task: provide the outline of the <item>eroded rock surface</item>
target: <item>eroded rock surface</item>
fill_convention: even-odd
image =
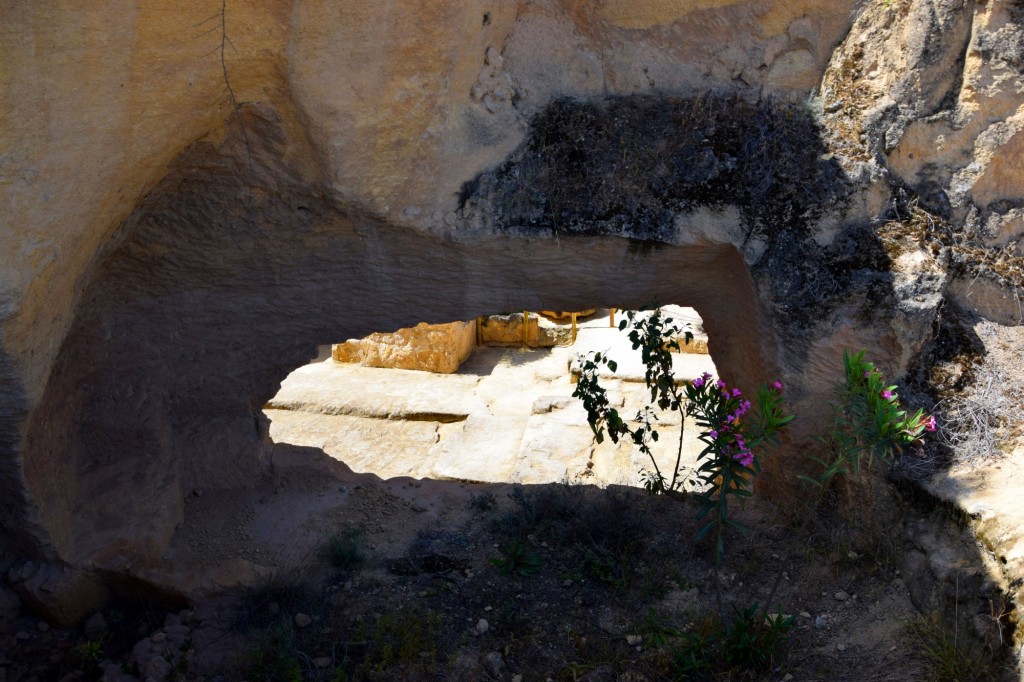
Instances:
[[[941,243],[952,276],[948,293],[960,304],[1004,324],[1020,324],[1023,319],[1020,298],[1024,277],[1020,240],[1024,233],[1021,210],[1024,181],[1019,160],[1024,138],[1024,78],[1021,66],[1024,49],[1024,9],[1018,3],[930,2],[899,0],[864,12],[833,56],[821,86],[826,126],[847,158],[865,161],[864,172],[889,172],[892,183],[912,190],[914,202],[943,220],[929,223],[928,229]]]

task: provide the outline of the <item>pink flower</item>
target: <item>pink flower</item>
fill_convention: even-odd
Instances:
[[[693,380],[692,385],[697,388],[703,387],[704,383],[704,378],[702,377],[698,377]]]
[[[929,432],[935,432],[937,428],[937,424],[934,415],[932,415],[926,420],[925,425],[925,429]]]
[[[716,382],[716,386],[720,389],[725,389],[726,387],[726,383],[722,380],[720,380]]]
[[[862,374],[865,378],[869,378],[871,373],[869,372],[871,371],[866,371]]]
[[[774,381],[773,386],[777,391],[782,392],[783,390],[783,384],[779,381]]]
[[[883,390],[881,394],[884,399],[888,400],[892,400],[893,398],[893,394],[891,391],[887,390]]]
[[[734,454],[733,457],[736,461],[739,461],[742,465],[746,467],[750,467],[753,461],[753,453],[748,450],[744,450]]]
[[[741,391],[737,388],[732,389],[732,397],[735,398],[739,397],[741,395]]]

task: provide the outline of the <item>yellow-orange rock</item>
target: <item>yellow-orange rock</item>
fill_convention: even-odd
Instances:
[[[419,370],[440,373],[454,373],[475,348],[475,323],[458,321],[446,324],[432,324],[421,323],[415,327],[400,329],[393,333],[375,333],[361,339],[333,345],[332,356],[336,362],[353,363],[371,367]]]
[[[479,338],[481,344],[494,345],[522,346],[536,348],[571,344],[572,331],[570,323],[557,324],[535,313],[529,313],[524,326],[524,313],[514,313],[507,315],[494,315],[481,318],[479,322]]]

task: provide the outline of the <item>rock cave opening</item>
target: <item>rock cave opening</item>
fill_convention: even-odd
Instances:
[[[632,416],[647,400],[643,364],[619,324],[631,311],[593,308],[581,311],[532,311],[480,316],[470,320],[417,326],[320,347],[316,359],[290,373],[262,413],[271,421],[269,432],[273,442],[319,449],[359,473],[375,474],[382,479],[405,477],[487,483],[542,484],[556,482],[639,487],[652,463],[629,441],[596,443],[581,402],[573,396],[582,358],[597,351],[617,360],[616,372],[603,372],[613,403]],[[689,381],[705,373],[718,377],[701,316],[692,308],[666,304],[658,311],[691,335],[674,337],[680,348],[673,352],[673,368],[678,382]],[[676,467],[678,433],[683,429],[682,470],[691,472],[701,448],[692,416],[682,425],[678,414],[659,410],[657,425],[664,438],[653,445],[659,469],[668,472]]]

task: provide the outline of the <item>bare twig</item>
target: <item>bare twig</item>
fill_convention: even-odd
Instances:
[[[996,455],[1001,435],[1000,429],[1019,419],[1018,408],[1019,402],[1024,394],[1024,386],[1009,377],[999,368],[989,362],[980,366],[975,384],[971,389],[958,396],[947,397],[940,402],[944,416],[940,430],[943,441],[952,449],[956,458],[961,461],[970,461]]]

